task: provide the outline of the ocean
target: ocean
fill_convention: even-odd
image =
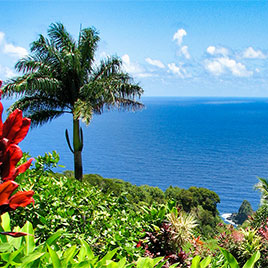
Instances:
[[[204,187],[214,191],[220,196],[221,202],[217,207],[221,214],[226,213],[237,212],[243,200],[247,199],[255,210],[259,206],[260,194],[254,190],[254,186],[258,181],[258,177],[268,178],[268,99],[236,98],[146,98],[142,98],[146,108],[136,112],[111,111],[95,116],[88,127],[83,125],[84,136],[83,165],[85,174],[93,173],[109,178],[119,178],[137,185],[147,184],[152,186],[156,186],[164,190],[171,185],[187,189],[191,186]],[[66,166],[55,171],[73,170],[73,159],[66,142],[64,133],[66,128],[72,137],[72,119],[70,115],[66,115],[38,128],[31,129],[28,135],[21,144],[22,149],[35,157],[40,154],[56,150],[60,156],[60,164]],[[3,101],[4,107],[8,107],[8,101]]]

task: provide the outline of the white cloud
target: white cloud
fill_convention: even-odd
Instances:
[[[155,66],[159,68],[163,68],[161,69],[165,68],[165,65],[159,60],[154,60],[148,57],[148,58],[145,59],[145,61],[151,65]]]
[[[224,68],[221,63],[220,63],[217,61],[208,61],[205,65],[206,69],[213,74],[218,76],[219,75],[223,73],[224,72]]]
[[[266,57],[261,50],[254,50],[253,47],[249,47],[243,52],[243,56],[244,58],[259,59],[265,59]]]
[[[168,63],[169,72],[170,72],[180,77],[181,78],[185,78],[186,73],[185,69],[180,66],[178,66],[174,63],[170,63],[169,65]]]
[[[4,37],[6,35],[2,32],[0,32],[0,44],[4,41]]]
[[[1,66],[0,64],[0,76],[2,80],[9,79],[15,76],[17,75],[13,72],[13,70],[8,67],[4,66]]]
[[[205,68],[214,75],[218,75],[217,76],[226,72],[226,71],[230,71],[234,76],[243,77],[247,77],[252,75],[253,73],[252,71],[248,71],[246,68],[246,66],[239,62],[237,62],[233,59],[231,59],[227,57],[221,57],[219,58],[215,58],[214,60],[205,62]]]
[[[8,43],[4,45],[4,53],[9,54],[12,56],[21,58],[27,55],[28,53],[26,49],[22,47],[18,46],[14,46],[13,44],[9,43]]]
[[[143,77],[151,77],[152,75],[152,74],[145,72],[144,68],[141,67],[138,63],[134,63],[130,61],[130,58],[128,54],[126,54],[122,56],[123,68],[125,71],[133,75],[133,76],[145,78]]]
[[[22,47],[18,46],[16,46],[11,43],[6,42],[5,38],[5,34],[4,32],[0,32],[0,43],[2,52],[10,56],[18,58],[21,58],[27,55],[28,53],[26,49]]]
[[[173,39],[173,40],[177,40],[177,43],[180,47],[181,43],[182,45],[183,37],[187,35],[187,32],[183,29],[178,29],[178,31],[174,34]]]
[[[220,55],[227,56],[229,54],[229,50],[227,48],[221,47],[209,46],[206,51],[207,51],[208,54],[213,55]]]
[[[181,54],[185,56],[184,57],[187,59],[190,59],[191,57],[188,51],[188,46],[184,45],[186,46],[183,46],[180,50]]]

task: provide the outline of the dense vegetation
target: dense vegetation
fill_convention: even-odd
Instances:
[[[10,212],[11,225],[27,226],[29,230],[33,229],[37,239],[34,246],[38,252],[47,252],[42,256],[36,252],[34,256],[41,256],[34,262],[41,267],[48,267],[53,264],[52,251],[57,255],[58,261],[63,263],[67,260],[64,252],[76,248],[76,252],[72,257],[73,265],[82,262],[78,248],[86,248],[89,255],[100,260],[109,256],[115,266],[121,263],[143,267],[155,267],[148,263],[152,260],[159,261],[159,267],[170,267],[175,264],[179,267],[207,267],[193,264],[207,263],[212,267],[228,267],[228,262],[233,262],[238,264],[230,267],[241,267],[249,260],[253,264],[258,260],[256,267],[267,267],[268,231],[266,220],[268,216],[268,210],[266,206],[260,208],[243,227],[235,229],[232,225],[225,225],[220,219],[216,208],[219,198],[214,192],[203,188],[192,187],[187,190],[176,187],[170,187],[164,192],[155,187],[133,185],[118,179],[105,179],[97,175],[85,175],[82,182],[76,180],[69,171],[64,174],[55,173],[51,171],[57,164],[59,156],[54,152],[37,158],[33,167],[17,177],[17,181],[24,190],[34,189],[35,193],[34,198],[36,202],[34,207],[19,208],[15,211]],[[83,261],[90,262],[90,257],[85,255]],[[106,265],[99,266],[91,267],[110,267]],[[53,241],[47,247],[47,241]],[[156,259],[161,256],[165,259]],[[21,162],[26,160],[26,155]],[[26,238],[20,238],[22,242]]]

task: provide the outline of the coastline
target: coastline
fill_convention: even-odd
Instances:
[[[237,225],[231,220],[229,220],[229,219],[232,214],[233,213],[224,213],[222,214],[221,215],[222,219],[227,223],[231,224],[235,226]]]

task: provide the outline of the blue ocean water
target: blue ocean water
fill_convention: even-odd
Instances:
[[[136,112],[126,112],[110,111],[94,117],[89,127],[83,126],[85,143],[83,153],[84,173],[96,173],[105,177],[122,179],[138,185],[146,184],[159,187],[164,190],[171,185],[186,188],[191,186],[206,187],[216,192],[220,196],[221,202],[218,206],[220,213],[227,213],[237,211],[243,200],[247,199],[252,205],[254,209],[258,207],[260,196],[253,188],[258,176],[268,178],[268,99],[228,98],[143,98],[146,109]],[[68,169],[73,169],[73,159],[65,140],[64,132],[67,127],[72,134],[72,118],[67,115],[39,128],[32,129],[26,138],[21,144],[22,149],[34,156],[55,150],[60,154],[60,162]]]

